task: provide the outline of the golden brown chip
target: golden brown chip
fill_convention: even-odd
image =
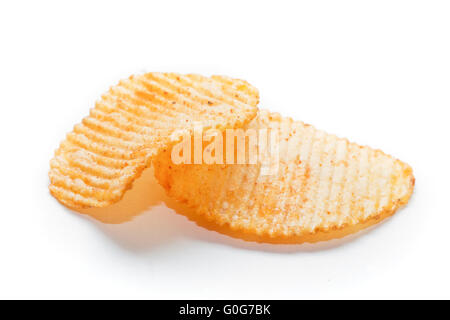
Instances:
[[[313,242],[339,237],[358,231],[391,215],[401,206],[406,204],[412,194],[414,179],[410,166],[385,154],[381,151],[358,145],[316,129],[310,125],[261,110],[259,114],[247,127],[256,129],[269,128],[279,133],[279,169],[274,175],[262,175],[262,157],[257,164],[199,165],[185,164],[175,165],[171,162],[170,151],[160,154],[155,160],[155,176],[171,197],[183,202],[194,209],[198,215],[220,226],[228,226],[234,234],[241,238],[261,241],[289,243]]]
[[[61,202],[70,207],[82,208],[93,207],[104,207],[119,201],[144,169],[150,165],[153,157],[176,142],[180,138],[172,135],[175,130],[192,130],[194,125],[200,123],[205,128],[231,128],[243,126],[255,117],[257,104],[259,99],[258,91],[245,81],[221,76],[205,77],[198,75],[184,75],[169,73],[147,73],[121,81],[102,96],[88,116],[69,133],[56,152],[51,162],[50,177],[50,192]]]

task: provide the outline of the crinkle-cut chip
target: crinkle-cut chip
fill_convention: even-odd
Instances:
[[[132,77],[121,81],[102,96],[88,116],[81,121],[61,144],[50,164],[50,191],[59,201],[68,206],[78,208],[105,207],[119,201],[144,169],[150,165],[153,157],[176,142],[181,136],[173,134],[179,130],[191,132],[194,126],[201,125],[205,128],[221,129],[242,127],[256,116],[259,97],[258,90],[245,81],[221,76],[206,77],[192,74],[185,75],[170,73],[149,73]]]
[[[279,153],[279,169],[274,175],[262,175],[261,157],[257,164],[199,165],[186,164],[174,165],[170,158],[170,151],[160,154],[154,161],[156,178],[165,189],[170,197],[185,203],[195,211],[199,218],[208,220],[224,230],[230,230],[232,235],[261,242],[289,243],[315,242],[344,236],[372,225],[391,215],[401,206],[407,203],[413,191],[414,177],[410,166],[385,154],[381,151],[358,145],[316,129],[310,125],[274,114],[261,109],[258,115],[247,127],[256,129],[267,128],[278,131]]]

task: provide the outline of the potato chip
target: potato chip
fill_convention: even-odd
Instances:
[[[243,126],[255,117],[259,98],[258,91],[247,82],[222,76],[205,77],[198,75],[185,75],[170,73],[148,73],[128,78],[121,81],[102,96],[88,116],[69,133],[56,152],[51,162],[50,177],[50,191],[59,201],[68,206],[77,208],[98,207],[105,207],[119,201],[144,169],[149,166],[155,155],[174,144],[179,137],[172,134],[178,130],[192,131],[193,126],[199,123],[205,128],[231,128]]]
[[[238,237],[260,241],[290,243],[312,242],[345,236],[374,224],[391,215],[401,206],[407,203],[413,191],[414,179],[410,166],[385,154],[381,151],[358,145],[316,129],[311,126],[261,109],[259,115],[246,127],[255,129],[268,128],[278,133],[279,160],[278,169],[274,174],[262,174],[263,164],[267,159],[259,158],[257,164],[184,164],[174,165],[171,161],[170,149],[155,158],[155,176],[171,197],[185,203],[196,211],[200,217],[221,226],[226,226]]]

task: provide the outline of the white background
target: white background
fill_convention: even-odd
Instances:
[[[450,224],[449,193],[450,23],[450,1],[228,1],[93,2],[1,1],[0,8],[1,181],[0,186],[0,298],[363,298],[449,298],[450,271],[449,242]],[[417,181],[414,194],[408,206],[386,222],[367,232],[342,240],[312,245],[264,245],[240,241],[202,228],[165,206],[163,191],[153,183],[144,183],[127,198],[150,197],[132,222],[120,224],[104,224],[63,207],[48,192],[48,163],[63,136],[85,115],[98,97],[121,78],[144,71],[166,71],[223,74],[246,79],[261,90],[261,106],[312,124],[321,129],[381,149],[407,162],[413,167]]]

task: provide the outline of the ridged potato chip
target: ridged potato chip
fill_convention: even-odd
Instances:
[[[347,140],[328,134],[302,122],[283,117],[261,109],[258,116],[246,127],[252,129],[268,128],[278,133],[279,158],[278,169],[274,174],[262,174],[263,164],[267,159],[259,158],[257,164],[182,164],[176,165],[172,163],[170,150],[160,154],[154,161],[156,178],[166,190],[169,196],[188,205],[202,218],[219,226],[227,226],[235,236],[256,241],[289,243],[315,242],[344,236],[372,225],[391,215],[401,206],[407,203],[413,191],[414,177],[410,166],[385,154],[381,151],[351,143]]]
[[[148,167],[155,156],[175,143],[179,137],[172,134],[178,130],[186,130],[191,131],[194,125],[200,123],[205,128],[215,128],[220,129],[242,127],[255,117],[259,98],[258,91],[247,82],[222,76],[205,77],[198,75],[185,75],[170,73],[148,73],[143,75],[133,76],[121,81],[102,96],[88,116],[70,132],[60,146],[50,164],[50,193],[67,206],[76,208],[105,207],[119,201],[144,169]]]

